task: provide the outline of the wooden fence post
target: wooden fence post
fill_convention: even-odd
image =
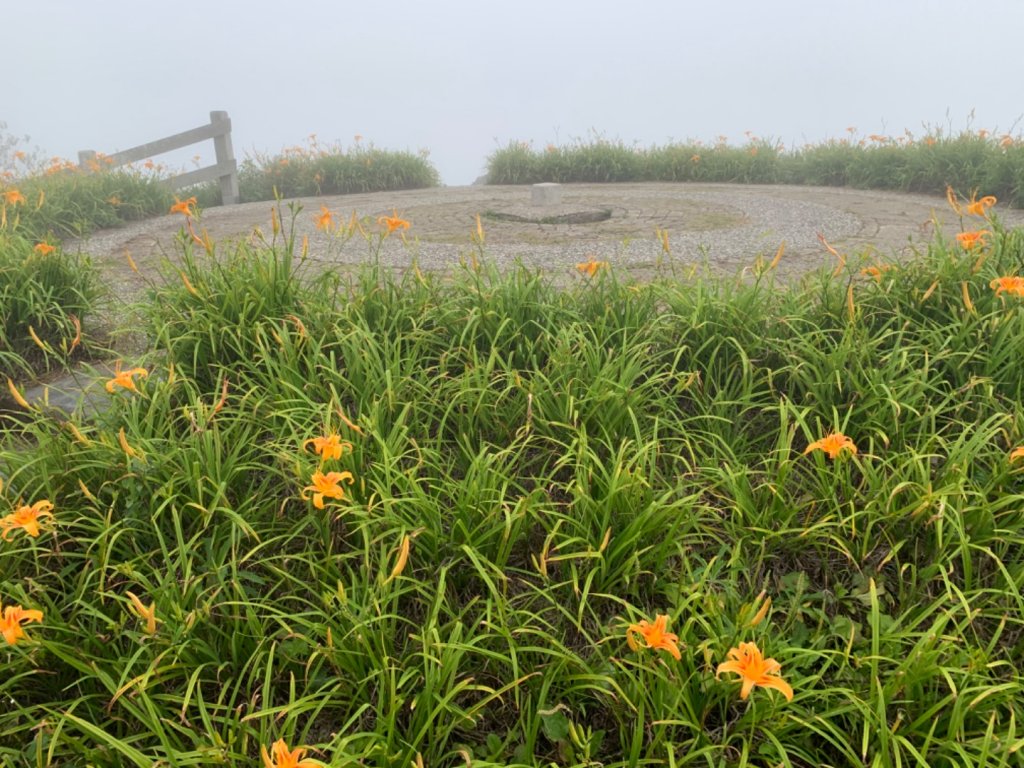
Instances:
[[[218,167],[230,166],[230,172],[219,177],[222,200],[222,204],[226,205],[240,203],[240,197],[237,174],[237,164],[234,157],[230,132],[231,127],[230,120],[226,111],[210,111],[211,124],[223,123],[223,132],[217,134],[214,138],[215,156]]]
[[[234,157],[230,133],[231,122],[226,111],[211,111],[210,123],[103,157],[104,165],[112,168],[135,162],[211,139],[214,141],[216,161],[214,165],[183,173],[164,180],[173,190],[217,179],[220,187],[223,205],[240,203],[240,197],[236,161]],[[80,168],[86,172],[99,170],[98,154],[91,150],[81,150],[78,154]]]

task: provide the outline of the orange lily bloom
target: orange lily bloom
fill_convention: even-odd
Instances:
[[[716,679],[724,672],[731,672],[740,675],[742,682],[740,698],[746,700],[754,686],[777,689],[790,701],[793,697],[793,688],[780,677],[781,666],[775,659],[765,659],[755,643],[740,643],[739,647],[730,649],[728,653],[729,660],[719,665],[716,672]]]
[[[115,373],[114,377],[106,382],[105,387],[109,393],[113,393],[118,386],[128,389],[134,392],[139,392],[133,379],[137,376],[147,377],[149,373],[143,368],[135,368],[128,370],[121,370],[121,364],[119,360],[115,365]]]
[[[983,216],[987,216],[987,209],[993,206],[997,203],[997,198],[991,195],[985,196],[977,201],[973,195],[967,206],[967,211],[969,215]]]
[[[637,624],[632,624],[627,628],[626,637],[629,647],[634,651],[638,649],[637,634],[644,641],[645,647],[658,650],[665,650],[677,660],[682,658],[677,644],[678,638],[676,634],[667,632],[667,624],[669,616],[665,614],[657,615],[653,624],[644,619]]]
[[[1024,277],[1016,276],[1004,276],[992,280],[989,287],[995,290],[997,296],[1004,292],[1017,296],[1024,297]]]
[[[331,434],[323,437],[318,437],[306,440],[303,444],[303,449],[310,444],[313,444],[315,452],[325,460],[341,458],[346,448],[351,451],[353,447],[351,443],[341,440],[339,435],[335,434]]]
[[[393,209],[393,215],[389,217],[385,216],[378,217],[377,222],[378,224],[386,227],[389,234],[398,229],[408,230],[411,226],[410,222],[402,219],[397,215],[397,211]]]
[[[308,749],[300,747],[290,751],[284,739],[280,739],[271,746],[272,758],[265,747],[261,745],[261,755],[265,768],[317,768],[322,765],[319,761],[303,759]]]
[[[878,282],[880,283],[885,272],[892,270],[894,266],[890,265],[879,264],[867,267],[860,270],[860,274],[874,278]]]
[[[4,606],[0,620],[0,633],[9,645],[15,645],[19,639],[27,636],[22,628],[22,624],[32,622],[42,622],[43,618],[42,612],[38,610],[27,610],[18,605]]]
[[[956,239],[963,249],[969,250],[979,245],[985,245],[984,239],[990,234],[988,230],[979,230],[975,231],[961,232],[956,234]]]
[[[320,215],[315,217],[316,228],[323,231],[330,231],[334,228],[333,213],[325,206],[321,206],[321,211]]]
[[[44,242],[40,242],[34,246],[34,251],[44,256],[49,254],[56,250],[56,247]]]
[[[187,217],[191,217],[195,215],[195,207],[197,204],[197,198],[195,196],[182,200],[176,197],[175,198],[175,204],[171,206],[169,213],[180,213]]]
[[[354,481],[352,473],[347,471],[322,473],[318,471],[311,476],[311,485],[304,487],[302,496],[303,500],[309,498],[305,491],[313,491],[312,498],[314,506],[318,509],[324,509],[324,497],[340,500],[345,499],[344,492],[339,483],[344,481],[351,485]]]
[[[813,442],[807,446],[804,452],[804,456],[815,450],[821,450],[827,453],[831,459],[835,459],[842,450],[849,450],[852,454],[857,454],[857,449],[852,439],[839,432],[833,432],[823,438]]]
[[[47,500],[40,500],[30,506],[26,505],[20,506],[12,513],[0,519],[0,530],[2,530],[2,539],[6,541],[14,529],[23,529],[28,536],[35,538],[39,536],[41,531],[40,524],[40,519],[44,517],[53,518],[52,510],[54,505]]]
[[[26,202],[26,199],[20,191],[16,189],[10,189],[3,193],[4,200],[5,204],[11,205],[22,204]]]
[[[1012,463],[1019,459],[1024,459],[1024,444],[1012,450],[1009,455],[1009,461]]]
[[[600,269],[608,267],[608,261],[598,261],[591,257],[587,262],[577,263],[576,268],[580,273],[593,277]]]

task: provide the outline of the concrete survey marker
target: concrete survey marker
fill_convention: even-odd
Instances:
[[[562,201],[562,188],[560,184],[554,183],[540,183],[532,185],[531,191],[531,205],[538,206],[552,207],[561,205]]]

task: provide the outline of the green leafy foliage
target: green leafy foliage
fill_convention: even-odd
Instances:
[[[100,296],[97,272],[87,256],[65,252],[56,247],[49,253],[40,252],[32,241],[14,231],[0,228],[0,378],[12,377],[23,378],[49,369],[66,365],[74,356],[80,356],[93,346],[87,335],[89,321]],[[0,403],[7,397],[5,389],[0,395]]]
[[[276,155],[254,154],[244,160],[239,167],[239,189],[242,202],[263,201],[288,198],[415,189],[437,186],[440,178],[424,150],[418,153],[380,149],[360,141],[347,148],[336,145],[322,146],[312,137],[306,146],[293,146]],[[221,200],[217,185],[207,185],[194,191],[203,207],[219,205]]]
[[[488,157],[488,184],[636,182],[640,181],[822,185],[943,194],[948,186],[964,190],[980,188],[1015,207],[1024,207],[1024,142],[1012,136],[966,131],[956,135],[933,131],[923,137],[858,136],[855,132],[843,139],[789,148],[780,142],[749,136],[745,146],[733,146],[720,137],[715,143],[689,142],[647,147],[600,139],[538,149],[525,142],[511,142]]]
[[[154,347],[136,391],[115,386],[105,409],[90,418],[24,410],[0,432],[1,505],[52,501],[55,517],[38,539],[15,529],[0,545],[0,602],[44,612],[16,645],[0,645],[0,759],[15,765],[250,765],[279,737],[329,765],[1010,766],[1020,762],[1024,708],[1024,474],[1008,453],[1024,442],[1024,373],[1019,363],[1024,297],[992,291],[991,280],[1024,271],[1024,236],[989,222],[989,244],[971,251],[938,240],[915,260],[871,277],[857,259],[793,285],[776,284],[763,262],[745,279],[662,277],[641,285],[608,268],[559,280],[517,264],[501,271],[481,252],[449,276],[389,270],[374,257],[354,274],[307,263],[291,236],[196,254],[183,236],[182,259],[150,296],[144,325]],[[756,642],[796,692],[792,701],[759,687],[742,701],[736,679],[715,670],[739,642]],[[627,626],[667,614],[682,657],[626,643]],[[318,509],[309,496],[314,472],[350,472],[355,481]],[[808,446],[838,430],[858,447],[832,459]],[[322,458],[308,441],[332,433],[348,444],[337,458]],[[129,592],[159,619],[151,635]],[[763,590],[773,603],[756,623]]]

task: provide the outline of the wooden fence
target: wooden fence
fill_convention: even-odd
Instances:
[[[234,157],[230,133],[232,125],[226,111],[211,111],[208,124],[109,155],[104,160],[104,164],[114,167],[139,161],[213,138],[216,164],[172,177],[166,182],[175,189],[215,179],[219,180],[223,205],[240,203],[236,161]],[[91,149],[78,152],[80,166],[85,170],[95,168],[97,153]]]

